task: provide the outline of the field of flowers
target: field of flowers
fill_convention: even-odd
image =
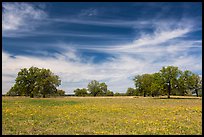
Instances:
[[[181,99],[169,99],[153,98],[115,97],[111,98],[77,97],[52,98],[42,99],[34,99],[23,97],[2,97],[2,135],[15,134],[32,134],[39,135],[46,134],[63,134],[76,135],[81,134],[85,135],[89,134],[129,134],[142,135],[146,134],[150,135],[177,134],[202,134],[202,98],[193,98],[189,99],[185,98]]]

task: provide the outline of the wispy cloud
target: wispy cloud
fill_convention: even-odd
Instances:
[[[110,50],[100,49],[102,50],[96,49],[100,52],[107,52],[117,56],[106,59],[106,61],[98,64],[93,63],[92,58],[87,58],[84,60],[83,56],[78,52],[77,48],[66,48],[58,54],[54,54],[52,57],[48,56],[43,57],[21,55],[13,57],[12,58],[10,54],[3,51],[2,55],[2,59],[3,85],[3,92],[5,92],[11,87],[13,83],[17,73],[21,68],[26,67],[36,66],[42,68],[49,68],[55,73],[60,76],[62,80],[62,84],[60,88],[64,89],[67,92],[72,93],[73,90],[78,87],[82,88],[87,86],[88,82],[94,79],[108,83],[109,89],[114,91],[125,92],[128,87],[133,87],[134,85],[133,81],[128,78],[137,75],[135,74],[152,73],[158,71],[162,66],[173,65],[179,66],[183,70],[187,69],[191,70],[195,72],[202,71],[202,55],[195,56],[185,53],[192,47],[201,48],[201,41],[192,41],[186,42],[182,41],[176,45],[166,45],[168,46],[161,45],[150,47],[152,46],[144,46],[138,47],[134,49],[129,49],[124,52],[120,50],[112,50],[112,53]],[[125,85],[121,86],[121,82],[126,83]],[[61,45],[61,47],[67,47],[62,45]]]
[[[97,16],[99,11],[95,8],[87,8],[89,9],[85,9],[81,10],[81,11],[78,15],[78,17],[82,17],[86,16],[90,17],[91,16]]]
[[[140,21],[132,20],[134,21],[118,20],[112,20],[108,19],[106,20],[96,19],[98,20],[94,19],[90,20],[84,19],[79,19],[71,18],[67,19],[61,18],[47,18],[46,20],[54,22],[69,23],[79,24],[88,25],[101,26],[118,27],[122,27],[131,28],[129,27],[138,28],[147,28],[150,24],[150,22],[146,21]]]
[[[108,46],[102,47],[104,46],[91,47],[87,46],[81,48],[96,51],[101,51],[106,52],[119,54],[124,53],[132,54],[145,53],[150,53],[154,52],[158,53],[162,53],[166,54],[167,53],[172,53],[170,54],[176,53],[180,51],[185,51],[190,48],[192,47],[201,48],[201,41],[193,40],[187,40],[182,38],[185,38],[187,34],[194,31],[194,27],[193,24],[183,24],[182,26],[178,25],[173,26],[176,29],[172,29],[170,24],[169,27],[162,27],[162,23],[154,29],[153,33],[145,33],[141,34],[141,36],[135,39],[130,43],[119,45],[112,46],[106,47]]]
[[[38,36],[45,37],[51,36],[66,37],[71,37],[82,38],[99,39],[104,39],[106,40],[111,39],[115,40],[113,39],[120,40],[118,39],[122,40],[126,40],[131,39],[129,40],[133,39],[127,36],[128,35],[116,34],[109,34],[103,33],[97,32],[99,33],[89,32],[84,32],[70,31],[64,32],[48,31],[38,31],[40,30],[26,31],[16,30],[15,33],[11,33],[8,35],[5,36],[8,37],[12,38],[27,37],[34,37]]]
[[[22,31],[28,31],[34,29],[36,26],[35,21],[40,20],[46,17],[48,15],[42,9],[38,8],[37,8],[33,5],[29,3],[18,2],[10,3],[4,3],[6,2],[2,3],[2,32],[3,36],[6,36],[10,34],[15,33],[15,31],[21,30]]]
[[[162,31],[160,32],[156,31],[153,35],[154,36],[147,34],[143,36],[141,36],[143,37],[139,39],[134,41],[135,46],[138,46],[136,47],[140,46],[149,45],[149,46],[163,43],[164,42],[165,42],[174,38],[177,38],[182,36],[190,31],[188,28],[184,28],[186,29],[179,29],[166,31]]]

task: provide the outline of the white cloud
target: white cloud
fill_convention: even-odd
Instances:
[[[146,34],[139,39],[134,41],[135,46],[139,47],[140,46],[148,45],[149,46],[159,44],[165,42],[174,38],[177,38],[182,36],[190,31],[190,29],[186,28],[182,29],[178,29],[165,31],[154,31],[156,32],[152,35]]]
[[[94,16],[98,15],[98,11],[99,12],[96,8],[88,8],[90,9],[85,9],[80,12],[78,16],[81,17],[86,16],[90,16],[88,17],[93,16]]]
[[[154,33],[146,35],[143,35],[139,38],[138,38],[131,43],[121,45],[109,46],[103,46],[91,47],[85,46],[87,47],[81,47],[81,49],[91,50],[100,52],[101,51],[106,52],[110,54],[114,54],[119,55],[123,54],[132,55],[137,55],[137,58],[143,58],[143,60],[150,62],[154,61],[159,60],[164,57],[174,57],[176,58],[181,55],[187,55],[191,47],[192,48],[196,48],[201,49],[202,47],[202,41],[200,40],[188,40],[182,39],[188,33],[194,31],[189,27],[180,27],[182,28],[177,27],[176,29],[166,29],[158,31],[158,29],[156,29]]]
[[[94,19],[93,17],[93,19],[81,18],[75,18],[69,17],[71,18],[46,18],[47,21],[53,22],[66,23],[66,24],[69,23],[73,23],[77,24],[99,26],[103,26],[118,27],[131,28],[131,27],[135,29],[138,28],[149,28],[153,27],[150,25],[152,25],[152,21],[148,20],[149,21],[145,20],[131,20],[129,21],[125,20],[109,19],[104,19],[106,20],[98,18]]]
[[[41,9],[37,8],[33,5],[29,3],[17,2],[12,2],[8,3],[4,2],[5,3],[2,3],[3,12],[2,13],[2,32],[3,36],[9,36],[9,34],[13,34],[16,31],[21,32],[25,31],[29,31],[30,29],[34,29],[36,26],[35,22],[42,19],[43,18],[44,18],[48,15]]]
[[[181,56],[177,58],[174,58],[173,61],[172,65],[178,66],[179,68],[183,70],[188,70],[186,69],[193,71],[198,71],[198,70],[202,71],[202,55],[198,56]]]

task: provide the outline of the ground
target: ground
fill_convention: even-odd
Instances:
[[[202,135],[202,97],[173,97],[169,99],[166,97],[154,97],[156,98],[149,97],[143,98],[145,97],[76,97],[44,98],[33,98],[35,99],[24,97],[2,97],[2,134],[30,134],[46,134],[44,135],[53,134],[66,134],[70,135],[83,134],[89,135],[98,134],[117,134],[142,135],[146,134],[151,135],[158,135],[169,134],[173,135],[178,134],[188,134],[192,135],[197,134]]]

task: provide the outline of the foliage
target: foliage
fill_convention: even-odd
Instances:
[[[51,69],[43,69],[45,68],[40,69],[36,67],[32,67],[28,69],[26,68],[21,69],[19,73],[18,71],[18,75],[15,81],[17,81],[16,82],[12,88],[8,91],[7,95],[18,95],[22,96],[23,95],[32,97],[32,98],[36,96],[42,96],[45,98],[46,95],[52,95],[57,93],[57,91],[56,87],[60,85],[61,83],[61,79],[60,81],[59,76],[53,74],[50,70]]]
[[[100,93],[98,92],[101,92],[99,85],[100,85],[98,81],[94,80],[90,82],[87,87],[89,92],[90,92],[91,95],[96,96],[98,94]]]
[[[111,91],[109,89],[105,95],[108,96],[114,96],[114,93]]]
[[[126,93],[122,93],[116,92],[115,91],[114,96],[126,96]]]
[[[193,73],[191,71],[187,70],[183,71],[185,72],[181,72],[181,75],[178,79],[178,90],[179,94],[183,96],[189,93],[188,92],[188,91],[191,87],[192,77]]]
[[[152,76],[151,85],[150,86],[150,90],[152,97],[157,96],[163,94],[162,90],[163,91],[165,91],[163,86],[162,83],[161,74],[159,73],[153,73]]]
[[[156,93],[157,95],[158,89],[158,83],[157,79],[158,79],[156,74],[152,75],[154,74],[144,74],[142,75],[138,75],[134,77],[136,78],[132,79],[135,81],[136,91],[138,91],[141,96],[142,93],[144,97],[147,95],[152,95],[153,97]]]
[[[199,94],[199,90],[201,92],[200,95],[202,95],[202,78],[198,76],[200,75],[193,74],[192,75],[190,79],[190,89],[192,89],[196,94],[198,98]]]
[[[140,75],[136,75],[134,79],[132,80],[135,82],[135,86],[139,93],[142,94],[143,90],[144,92],[142,81],[142,76]],[[145,94],[144,95],[145,97]]]
[[[118,96],[122,95],[118,92],[114,93],[114,96]]]
[[[168,67],[162,67],[161,71],[160,69],[162,81],[164,85],[164,87],[168,90],[164,90],[167,91],[168,97],[169,98],[170,98],[171,90],[174,90],[177,86],[178,80],[177,82],[180,73],[182,72],[177,68],[179,67],[170,66],[166,66]]]
[[[107,87],[107,85],[103,82],[99,84],[99,85],[102,95],[106,95],[108,90]]]
[[[185,96],[183,95],[191,94],[190,91],[191,91],[195,92],[198,97],[199,90],[201,93],[202,91],[202,79],[197,75],[188,70],[186,70],[183,72],[176,67],[174,66],[168,66],[166,67],[162,67],[162,69],[158,72],[152,74],[148,74],[136,75],[133,80],[135,84],[136,90],[139,94],[139,95],[143,94],[144,98],[147,94],[149,96],[151,95],[152,97],[160,95],[168,95],[168,98],[170,98],[170,95],[180,95]]]
[[[107,87],[107,86],[104,82],[102,83],[97,82],[99,81],[93,80],[87,85],[89,86],[87,86],[89,93],[90,91],[90,95],[95,96],[103,96],[107,95],[108,90]],[[111,92],[108,93],[109,95],[110,93]]]
[[[65,96],[65,91],[63,90],[59,90],[58,88],[57,93],[57,95],[60,96]]]
[[[77,88],[78,89],[74,90],[75,95],[78,96],[87,96],[88,94],[87,90],[85,88],[81,89]]]
[[[132,96],[136,95],[136,90],[134,88],[130,88],[130,86],[127,90],[126,95],[128,96]]]

